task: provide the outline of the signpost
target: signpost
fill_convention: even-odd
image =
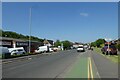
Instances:
[[[104,39],[108,42],[108,54],[110,54],[110,41],[113,39],[107,38]]]

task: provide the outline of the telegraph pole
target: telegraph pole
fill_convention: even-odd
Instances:
[[[31,51],[31,13],[32,9],[30,7],[29,12],[29,54]]]

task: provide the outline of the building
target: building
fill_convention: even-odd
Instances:
[[[54,46],[54,41],[52,40],[47,40],[45,38],[43,42],[45,46],[50,46],[48,47],[53,46]]]
[[[26,52],[29,52],[29,41],[28,40],[24,40],[11,38],[4,37],[0,37],[0,46],[11,48],[22,47],[24,48]],[[41,42],[35,41],[31,41],[31,52],[35,52],[33,51],[38,48],[40,46],[45,45]]]

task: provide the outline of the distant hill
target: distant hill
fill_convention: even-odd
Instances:
[[[6,31],[0,30],[0,36],[2,37],[6,37],[18,39],[29,40],[29,36],[28,35],[24,35],[14,32],[10,31]],[[37,37],[33,36],[31,36],[31,40],[36,41],[44,42],[42,41],[45,39],[41,39]]]

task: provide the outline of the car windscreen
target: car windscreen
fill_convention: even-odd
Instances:
[[[117,48],[113,45],[110,45],[109,48],[115,49]],[[108,48],[108,46],[103,47],[106,48]]]
[[[116,47],[114,46],[109,46],[111,47],[109,48],[116,49]]]

